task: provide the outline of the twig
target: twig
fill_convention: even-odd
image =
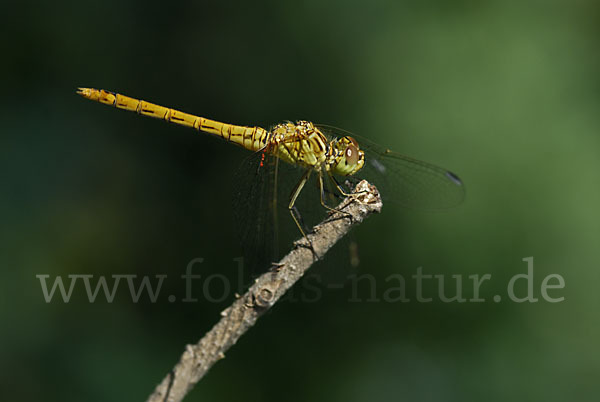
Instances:
[[[337,212],[333,213],[323,222],[315,226],[308,236],[315,252],[307,247],[304,238],[297,242],[291,252],[280,261],[276,269],[272,269],[260,276],[244,295],[235,300],[232,305],[221,312],[222,319],[196,344],[187,346],[179,361],[148,398],[148,402],[180,402],[184,397],[217,361],[225,357],[225,353],[256,321],[263,313],[273,306],[276,302],[294,283],[298,281],[315,261],[315,253],[321,258],[329,249],[355,225],[360,223],[371,213],[380,212],[382,205],[377,189],[364,180],[356,186],[355,194],[345,199],[336,209],[344,211],[347,215]]]

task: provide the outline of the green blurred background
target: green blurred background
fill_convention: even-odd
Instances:
[[[86,101],[74,94],[77,85],[104,88],[227,122],[267,126],[284,120],[307,119],[343,127],[400,152],[447,167],[460,174],[468,188],[466,203],[445,213],[415,212],[386,204],[382,214],[368,219],[355,233],[362,261],[359,273],[374,275],[380,297],[391,274],[414,275],[420,266],[426,274],[463,275],[465,297],[470,297],[467,275],[493,275],[480,291],[485,303],[416,303],[367,302],[370,293],[361,293],[362,302],[350,302],[352,286],[334,291],[323,287],[317,302],[286,301],[275,306],[206,376],[185,400],[338,401],[390,400],[425,401],[467,400],[594,401],[598,399],[600,366],[599,280],[600,204],[600,4],[595,1],[371,1],[370,2],[122,2],[118,1],[8,2],[3,5],[2,48],[1,162],[2,180],[0,386],[3,400],[44,401],[144,400],[180,356],[185,344],[195,342],[216,322],[233,295],[220,302],[168,303],[166,295],[184,296],[180,276],[191,259],[204,257],[199,273],[236,276],[234,258],[242,254],[234,239],[230,182],[246,151],[188,130]],[[102,299],[90,304],[79,285],[69,303],[44,301],[37,274],[60,275],[168,274],[158,301],[133,303],[124,286],[111,304]],[[546,274],[561,274],[567,286],[549,295],[566,299],[559,303],[492,302],[493,294],[505,295],[508,279],[527,270],[522,258],[534,256],[535,297]],[[407,283],[409,297],[414,295],[414,285]]]

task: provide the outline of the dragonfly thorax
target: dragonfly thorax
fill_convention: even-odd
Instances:
[[[327,139],[312,123],[305,121],[299,121],[295,124],[289,122],[275,126],[272,130],[267,146],[267,150],[285,162],[307,168],[321,169],[324,164],[327,160],[329,145]]]

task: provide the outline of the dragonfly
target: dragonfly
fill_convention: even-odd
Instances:
[[[338,211],[329,205],[326,194],[337,193],[342,196],[350,196],[352,183],[364,178],[377,186],[384,200],[417,209],[445,209],[461,204],[465,195],[465,186],[457,175],[448,170],[392,151],[340,128],[306,121],[286,122],[274,126],[269,130],[256,126],[243,126],[220,122],[102,89],[88,88],[78,88],[77,93],[87,99],[142,115],[160,119],[216,136],[253,152],[252,156],[244,167],[245,174],[241,184],[245,188],[242,206],[235,211],[245,223],[245,232],[256,231],[256,226],[276,225],[276,219],[269,211],[276,208],[278,190],[280,163],[300,170],[301,174],[295,183],[286,183],[291,189],[285,206],[303,237],[307,238],[300,212],[296,206],[297,200],[311,177],[316,177],[321,207],[329,211]],[[256,198],[264,201],[260,209],[254,208]]]

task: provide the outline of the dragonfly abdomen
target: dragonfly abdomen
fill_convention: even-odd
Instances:
[[[252,151],[257,151],[263,148],[267,144],[269,137],[269,133],[264,129],[260,127],[251,127],[234,125],[220,122],[201,117],[158,105],[145,101],[109,91],[90,88],[79,88],[78,93],[88,99],[121,109],[131,111],[143,115],[164,120],[176,124],[188,127],[211,134],[218,136],[230,142],[234,143]]]

